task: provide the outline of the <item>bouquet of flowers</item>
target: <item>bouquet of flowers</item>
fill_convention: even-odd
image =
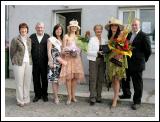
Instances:
[[[128,39],[127,41],[127,38],[129,31],[128,27],[125,27],[123,31],[122,31],[118,37],[119,38],[114,39],[109,41],[108,47],[114,52],[117,54],[119,54],[115,56],[110,59],[111,62],[120,67],[122,67],[122,62],[120,60],[124,54],[124,56],[128,56],[131,57],[132,55],[132,51],[133,47],[131,46],[131,42],[130,44]]]
[[[76,57],[79,52],[80,54],[80,50],[75,44],[71,44],[73,45],[68,46],[63,49],[64,52],[71,55],[72,57]]]
[[[108,44],[109,47],[112,51],[118,53],[116,54],[124,55],[128,55],[130,58],[132,56],[132,52],[130,51],[134,48],[131,46],[131,42],[130,44],[128,39],[127,41],[128,32],[129,34],[129,30],[127,27],[125,28],[124,29],[120,34],[121,35],[117,36],[119,37],[111,41],[109,41],[109,46]]]
[[[89,38],[81,36],[78,36],[78,40],[77,38],[76,43],[81,50],[85,53],[87,53],[88,48]]]

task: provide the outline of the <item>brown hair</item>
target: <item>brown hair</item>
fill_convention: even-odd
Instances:
[[[26,23],[23,23],[19,24],[19,31],[20,33],[20,29],[23,28],[27,28],[27,34],[29,32],[29,28],[27,24]]]
[[[60,26],[62,30],[62,34],[60,35],[61,41],[63,38],[63,29],[61,25],[59,24],[58,24],[54,26],[53,32],[53,36],[57,38],[56,31]]]

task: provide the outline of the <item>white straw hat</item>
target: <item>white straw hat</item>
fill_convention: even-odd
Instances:
[[[75,26],[79,29],[80,29],[80,25],[79,27],[78,22],[77,20],[73,20],[69,22],[69,26],[66,28],[72,27],[70,26]]]
[[[117,19],[112,17],[109,21],[105,26],[105,29],[109,30],[110,26],[111,25],[115,24],[119,26],[121,31],[122,30],[124,29],[124,25],[122,24],[121,20]]]

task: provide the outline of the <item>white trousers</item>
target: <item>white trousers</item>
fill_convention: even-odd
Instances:
[[[32,76],[32,65],[31,65],[28,63],[23,63],[22,66],[14,65],[13,64],[13,68],[16,84],[16,96],[17,102],[22,104],[27,103],[31,102],[30,101],[30,87]]]

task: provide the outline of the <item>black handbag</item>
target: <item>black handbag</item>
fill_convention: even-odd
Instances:
[[[122,67],[122,62],[121,62],[115,58],[111,58],[110,61],[111,62],[120,67]]]
[[[108,43],[107,45],[102,45],[102,50],[104,54],[110,53],[111,51],[112,50],[108,47]]]

